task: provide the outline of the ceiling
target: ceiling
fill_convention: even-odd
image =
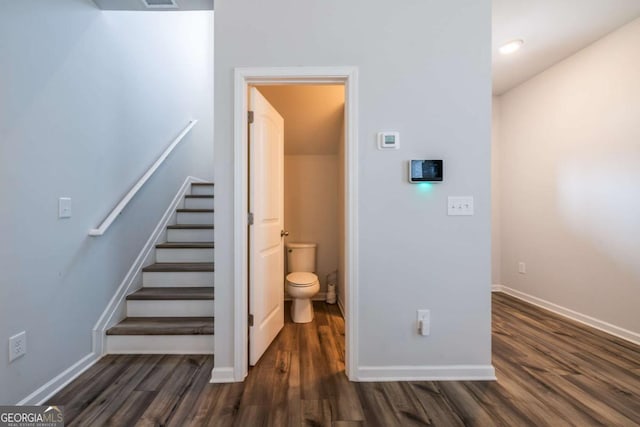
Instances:
[[[344,85],[278,85],[276,86],[258,86],[257,88],[262,94],[282,116],[285,123],[285,145],[284,149],[286,155],[333,155],[338,153],[339,145],[343,131],[344,117]]]
[[[536,75],[556,63],[582,49],[607,34],[640,16],[640,0],[493,0],[492,48],[493,54],[493,91],[495,95],[500,95]],[[497,49],[504,43],[514,39],[522,39],[526,42],[519,51],[511,55],[500,55]]]

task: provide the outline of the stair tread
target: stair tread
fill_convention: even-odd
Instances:
[[[184,209],[180,208],[182,209],[176,209],[176,212],[181,213],[212,213],[215,211],[212,209]]]
[[[214,195],[185,195],[185,198],[196,198],[209,199],[213,199],[214,197]]]
[[[169,229],[212,229],[215,227],[211,224],[173,224],[175,225],[170,225],[166,227]]]
[[[214,287],[143,287],[126,297],[127,300],[209,300],[214,300]]]
[[[156,245],[156,248],[163,249],[205,249],[214,248],[214,242],[165,242]]]
[[[212,182],[195,182],[190,184],[193,186],[212,186],[216,185]]]
[[[214,335],[214,317],[127,317],[119,323],[107,330],[107,335]]]
[[[145,272],[209,272],[214,271],[214,263],[154,263],[143,268],[142,271]]]

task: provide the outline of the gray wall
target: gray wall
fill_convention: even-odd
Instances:
[[[3,67],[0,88],[0,239],[0,349],[0,404],[14,404],[91,352],[91,330],[187,174],[211,180],[213,160],[213,13],[141,13],[101,12],[90,0],[23,0],[0,2],[0,61]],[[95,228],[192,117],[201,120],[103,237],[91,238],[86,233]],[[9,336],[26,329],[28,354],[9,365],[7,347]],[[73,197],[73,218],[57,219],[57,199],[61,196]]]
[[[490,365],[490,200],[490,140],[491,110],[490,45],[491,5],[489,0],[405,1],[398,5],[383,1],[292,1],[221,0],[216,3],[215,47],[216,85],[215,173],[217,186],[216,239],[216,368],[233,366],[233,267],[236,250],[233,246],[233,68],[240,66],[358,66],[360,79],[359,116],[359,206],[360,314],[358,320],[360,367],[475,365]],[[426,194],[407,182],[406,160],[413,158],[444,158],[447,180]],[[446,195],[474,195],[477,204],[475,217],[447,217]],[[375,148],[376,131],[395,129],[402,134],[402,150],[382,153]],[[432,335],[427,338],[418,337],[415,331],[416,308],[432,309]]]
[[[640,48],[640,18],[630,23],[502,96],[500,102],[499,140],[501,196],[502,285],[621,328],[640,336],[640,170]],[[518,264],[526,262],[526,274],[518,274]]]

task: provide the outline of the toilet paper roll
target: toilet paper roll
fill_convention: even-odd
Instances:
[[[331,304],[335,304],[336,302],[336,285],[332,283],[328,284],[327,288],[326,303]]]

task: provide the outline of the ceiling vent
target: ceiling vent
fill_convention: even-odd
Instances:
[[[153,9],[163,9],[178,8],[178,6],[175,1],[176,0],[142,0],[143,4],[148,8]]]

